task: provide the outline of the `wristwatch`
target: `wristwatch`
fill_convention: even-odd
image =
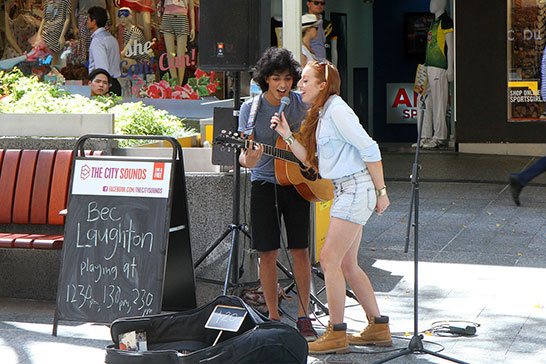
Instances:
[[[383,188],[376,190],[376,196],[383,196],[387,195],[387,190],[385,185]]]

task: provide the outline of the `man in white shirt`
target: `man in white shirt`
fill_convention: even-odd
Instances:
[[[107,13],[105,9],[100,7],[92,7],[88,10],[87,27],[92,34],[89,52],[89,73],[98,68],[106,70],[111,76],[111,84],[110,91],[121,97],[121,86],[117,78],[121,77],[120,62],[120,55],[119,46],[117,40],[108,32],[104,28],[107,21]]]

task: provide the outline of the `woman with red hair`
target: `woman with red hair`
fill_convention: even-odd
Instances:
[[[392,345],[387,316],[381,316],[370,280],[358,265],[357,256],[362,234],[362,229],[374,210],[379,214],[383,213],[390,204],[385,185],[380,151],[376,142],[368,136],[353,111],[340,96],[340,77],[337,68],[330,62],[311,61],[305,67],[298,85],[301,91],[302,101],[311,105],[298,138],[293,136],[284,114],[272,116],[271,125],[285,140],[294,154],[307,166],[317,168],[322,178],[331,179],[334,185],[334,199],[330,212],[331,219],[324,245],[319,258],[324,274],[330,318],[325,333],[316,340],[309,343],[309,353],[341,353],[349,351],[349,344],[387,346]],[[358,334],[347,336],[344,315],[346,281],[350,286],[366,314],[369,325]]]

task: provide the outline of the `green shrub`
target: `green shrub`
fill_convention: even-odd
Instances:
[[[10,72],[0,71],[0,113],[114,113],[115,127],[115,133],[125,135],[165,135],[177,138],[196,134],[196,130],[188,128],[183,124],[183,120],[164,111],[156,109],[152,106],[145,106],[142,102],[130,103],[121,103],[122,99],[116,96],[108,97],[103,96],[91,99],[80,95],[73,95],[53,85],[41,82],[35,77],[24,76],[17,68]],[[126,145],[142,144],[147,141],[123,140],[119,144]]]

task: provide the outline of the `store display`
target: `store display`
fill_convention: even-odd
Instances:
[[[30,43],[31,38],[37,33],[41,22],[31,14],[30,8],[31,2],[29,1],[23,2],[12,0],[8,0],[5,5],[5,9],[4,13],[5,17],[5,34],[6,44],[3,52],[2,59],[17,57],[23,55],[24,52],[28,52],[32,49],[32,45]]]
[[[214,74],[206,74],[198,69],[198,49],[195,39],[198,28],[199,0],[120,0],[115,2],[111,0],[6,0],[4,15],[5,29],[0,28],[0,41],[1,69],[11,69],[17,67],[28,75],[36,75],[40,80],[59,84],[64,80],[66,85],[86,85],[89,72],[89,49],[91,41],[91,33],[88,28],[88,9],[97,6],[107,10],[108,20],[105,29],[116,37],[119,43],[121,76],[119,80],[122,85],[124,97],[191,99],[210,96],[223,97],[223,79],[215,79]],[[52,67],[61,71],[57,74],[51,73]]]
[[[155,8],[154,0],[119,0],[119,8],[128,8],[132,9],[136,16],[135,22],[136,21],[135,25],[139,26],[143,31],[146,40],[151,40],[152,36],[152,32],[151,27],[152,23],[151,18]]]
[[[163,11],[160,31],[164,36],[166,48],[169,56],[175,59],[174,63],[175,67],[171,67],[171,63],[169,59],[169,71],[172,77],[178,79],[178,84],[181,85],[184,79],[185,69],[186,65],[185,58],[185,54],[187,50],[188,34],[192,42],[195,37],[195,19],[193,5],[193,0],[165,0],[163,6]]]
[[[121,52],[121,58],[128,61],[128,64],[133,64],[138,61],[150,61],[150,54],[153,54],[151,47],[151,43],[146,41],[142,30],[132,23],[134,20],[132,10],[129,8],[121,8],[118,12],[118,24],[124,28],[122,35],[122,42],[123,46]]]
[[[60,52],[63,50],[70,19],[71,4],[70,0],[44,0],[44,8],[43,12],[44,16],[38,32],[38,35],[34,46],[40,46],[43,42],[48,49],[56,56],[60,56]]]

